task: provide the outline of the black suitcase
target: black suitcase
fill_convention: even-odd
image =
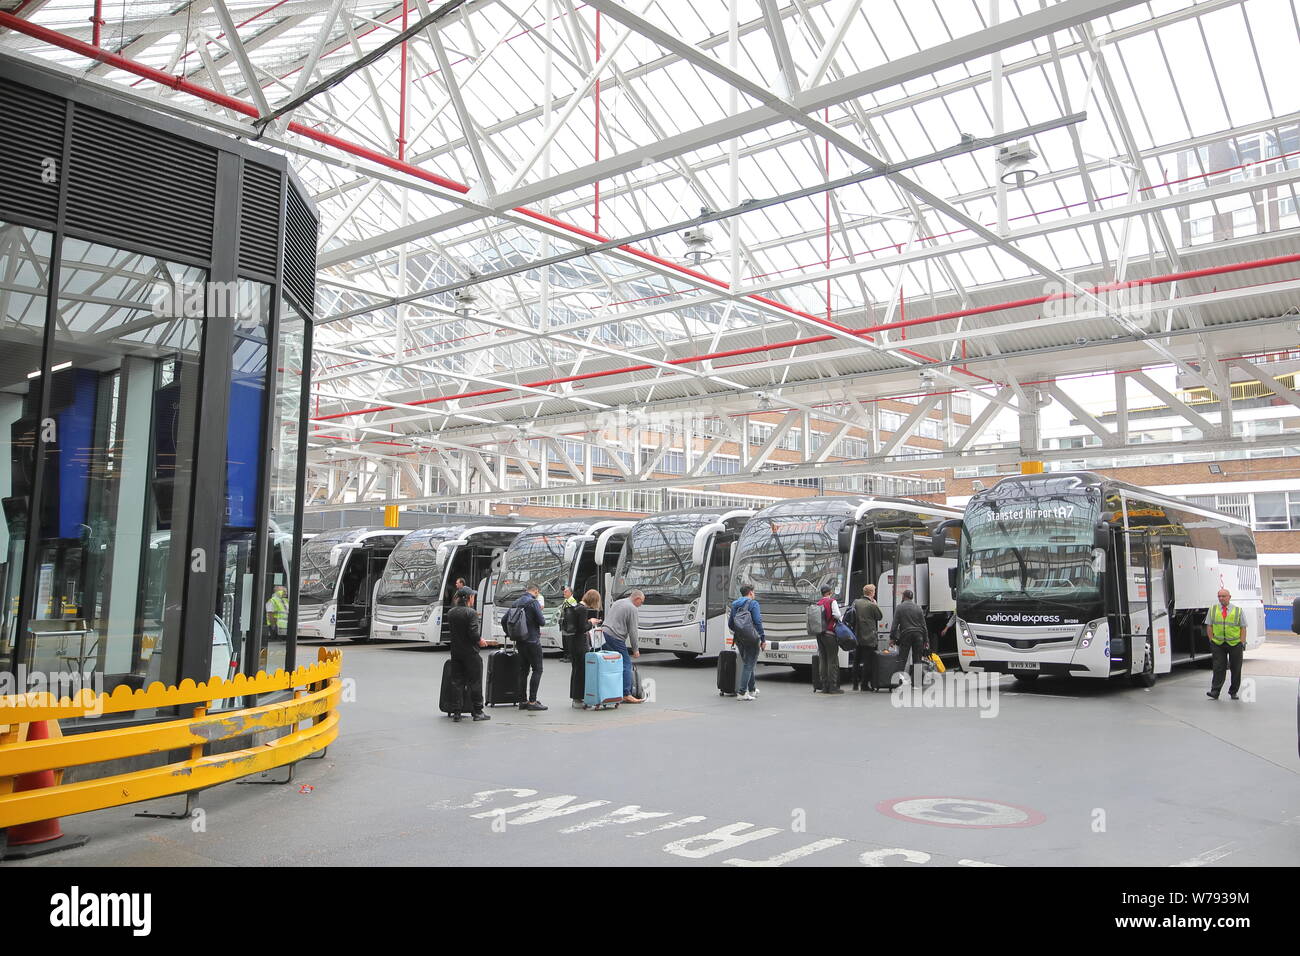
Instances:
[[[634,661],[632,664],[632,686],[631,691],[633,697],[644,700],[645,696],[643,692],[641,677],[637,663]]]
[[[521,676],[520,656],[514,648],[504,648],[489,654],[488,661],[485,700],[485,705],[516,704],[522,702],[524,698]]]
[[[733,647],[725,647],[719,653],[717,664],[717,688],[721,696],[735,696],[739,694],[740,664],[738,651]]]
[[[901,673],[904,668],[904,662],[896,647],[888,651],[876,651],[871,654],[871,659],[868,663],[868,679],[869,689],[873,691],[891,690],[894,685],[894,676]]]
[[[456,714],[465,713],[467,706],[463,666],[457,661],[449,658],[443,666],[439,704],[439,710],[450,716]]]

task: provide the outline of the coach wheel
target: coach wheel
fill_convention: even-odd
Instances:
[[[1153,687],[1156,682],[1154,649],[1151,635],[1148,633],[1145,640],[1145,660],[1143,669],[1140,674],[1132,675],[1132,683],[1136,686],[1147,688]]]
[[[688,663],[693,662],[701,656],[698,652],[689,652],[680,651],[672,653],[677,660]]]

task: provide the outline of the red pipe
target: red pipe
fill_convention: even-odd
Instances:
[[[91,20],[93,27],[93,35],[92,42],[95,47],[100,47],[102,36],[101,31],[105,22],[102,16],[102,0],[95,0],[94,7],[94,11]]]
[[[1163,285],[1194,278],[1231,273],[1300,262],[1300,254],[1289,255],[1168,274],[1089,287],[1086,291],[1093,293],[1150,285]],[[1048,295],[972,308],[912,319],[880,324],[850,331],[858,336],[890,329],[934,323],[975,315],[1014,309],[1061,299],[1077,298],[1076,293],[1062,292]],[[719,359],[767,352],[833,340],[833,335],[817,335],[779,342],[707,353],[667,360],[665,364],[681,366]],[[656,365],[645,363],[525,383],[525,387],[538,388],[654,369]],[[424,405],[464,398],[473,398],[510,392],[515,388],[497,387],[452,395],[440,396],[403,403],[407,405]],[[393,406],[379,406],[370,408],[321,416],[319,421],[392,410]],[[967,372],[971,376],[991,384],[991,379]]]

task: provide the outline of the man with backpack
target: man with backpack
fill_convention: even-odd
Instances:
[[[737,700],[755,700],[759,692],[755,683],[754,673],[759,650],[767,648],[759,603],[754,596],[754,588],[749,585],[742,585],[739,596],[730,607],[727,624],[733,635],[733,641],[739,655],[741,667],[740,678],[737,685]]]
[[[863,596],[857,599],[846,614],[846,621],[854,630],[857,643],[852,662],[852,686],[854,690],[868,690],[871,683],[873,658],[878,648],[878,628],[884,614],[875,599],[876,585],[868,584],[863,587]]]
[[[833,594],[833,589],[828,585],[823,585],[820,590],[821,598],[815,603],[821,612],[820,621],[821,627],[816,635],[820,665],[820,674],[813,674],[815,689],[827,694],[842,694],[843,690],[839,687],[839,648],[835,633],[835,625],[842,619],[842,612]]]
[[[902,592],[902,599],[895,609],[890,631],[890,644],[898,647],[900,669],[905,670],[910,650],[914,672],[914,687],[921,688],[923,681],[923,666],[922,661],[926,654],[926,645],[928,637],[928,627],[924,611],[915,603],[913,590],[907,589]]]
[[[506,613],[503,623],[506,634],[516,645],[520,656],[520,686],[527,687],[526,700],[518,704],[519,710],[544,711],[549,709],[538,701],[538,692],[543,669],[543,655],[540,639],[540,630],[546,624],[539,598],[541,589],[532,582]]]

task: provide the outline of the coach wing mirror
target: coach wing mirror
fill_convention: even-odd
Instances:
[[[950,519],[940,524],[934,531],[931,538],[931,553],[936,557],[944,556],[947,545],[947,531],[952,528],[961,528],[963,523],[962,519]]]
[[[1110,541],[1110,525],[1103,521],[1095,525],[1093,533],[1093,548],[1105,551],[1109,547]]]
[[[850,552],[853,540],[857,527],[855,523],[851,521],[847,521],[838,529],[837,540],[838,551],[842,554],[847,554]]]

